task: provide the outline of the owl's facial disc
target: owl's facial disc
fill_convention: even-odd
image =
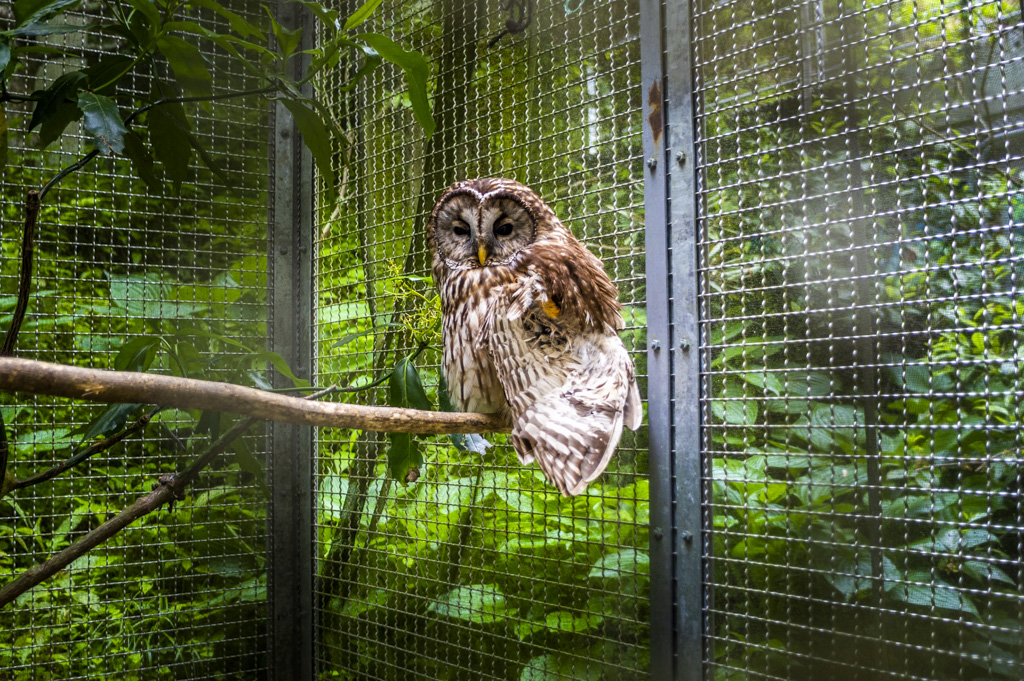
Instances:
[[[531,243],[534,237],[535,227],[532,216],[520,203],[511,197],[499,195],[486,200],[480,211],[480,225],[478,231],[478,254],[481,264],[499,264],[508,262],[514,255]]]
[[[477,259],[477,225],[479,201],[472,193],[454,195],[442,206],[436,217],[434,228],[434,241],[439,254],[452,265],[462,267],[475,267]]]

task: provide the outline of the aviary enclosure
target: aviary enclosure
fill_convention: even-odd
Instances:
[[[0,611],[0,679],[496,679],[509,680],[826,679],[1015,680],[1024,677],[1024,291],[1024,5],[1008,0],[664,0],[397,0],[380,4],[363,26],[427,57],[434,131],[428,138],[402,68],[389,62],[358,80],[359,59],[320,72],[315,91],[337,134],[310,154],[288,109],[259,95],[194,105],[195,130],[211,156],[154,168],[170,180],[154,191],[119,156],[103,157],[55,185],[39,216],[33,291],[16,356],[95,368],[139,368],[265,387],[294,385],[280,369],[318,385],[359,389],[323,399],[387,405],[389,376],[410,357],[431,409],[447,408],[439,382],[438,306],[423,236],[433,199],[453,180],[479,176],[511,176],[534,188],[598,257],[617,285],[647,413],[645,429],[626,435],[607,473],[578,498],[561,498],[532,466],[520,467],[504,435],[416,437],[400,446],[388,434],[276,424],[254,429],[202,473],[185,498],[145,517]],[[0,576],[5,584],[125,508],[229,425],[224,415],[179,409],[160,411],[127,438],[49,481],[7,491],[0,501]],[[4,97],[8,159],[2,177],[1,328],[15,317],[25,194],[91,149],[84,129],[41,151],[23,125],[32,105]],[[13,391],[1,395],[12,476],[23,481],[79,453],[104,406]],[[7,87],[23,96],[48,86],[64,71],[101,62],[110,46],[87,30],[33,37]],[[203,55],[215,94],[254,86],[221,45]],[[86,25],[134,2],[81,2],[63,20]],[[236,2],[233,14],[267,30],[268,13],[254,3]],[[212,31],[233,20],[199,1],[194,16]],[[296,3],[272,8],[288,27],[306,22]],[[54,43],[74,50],[60,63],[45,48]],[[0,6],[0,29],[11,31],[17,18]],[[307,24],[301,48],[324,38]],[[338,7],[342,21],[363,4]]]

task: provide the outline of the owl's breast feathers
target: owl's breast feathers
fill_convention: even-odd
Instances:
[[[564,495],[579,495],[607,466],[619,442],[624,424],[635,431],[642,422],[642,407],[632,361],[616,331],[624,327],[616,291],[598,259],[577,241],[554,237],[531,244],[505,265],[455,270],[435,256],[434,272],[441,294],[444,338],[443,367],[454,401],[462,410],[510,413],[513,424],[511,439],[521,463],[537,462],[548,480]]]
[[[477,268],[452,271],[438,266],[435,260],[435,280],[438,284],[442,308],[442,367],[452,401],[459,410],[473,412],[507,414],[509,409],[486,342],[486,324],[492,305],[491,300],[494,294],[515,280],[515,274],[506,268]]]

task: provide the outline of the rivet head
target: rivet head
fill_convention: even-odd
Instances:
[[[656,352],[660,350],[661,346],[660,341],[655,339],[650,341],[650,348],[654,351]]]
[[[685,165],[686,159],[686,154],[682,151],[680,151],[675,154],[675,159],[680,166]]]
[[[285,255],[288,253],[288,249],[287,245],[281,245],[279,248],[279,253],[283,255]]]
[[[688,352],[690,348],[690,342],[686,339],[682,339],[680,342],[680,347],[684,352]]]
[[[650,157],[647,161],[647,165],[650,170],[652,171],[656,169],[657,165],[657,161],[656,157]]]
[[[693,535],[690,531],[683,530],[680,535],[683,541],[690,544],[693,540]]]
[[[663,531],[661,528],[655,527],[657,528],[653,528],[652,534],[656,540],[661,540],[663,537]]]

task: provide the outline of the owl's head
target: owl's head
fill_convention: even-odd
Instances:
[[[428,241],[436,256],[442,258],[450,269],[463,269],[488,266],[509,265],[518,253],[560,224],[549,207],[529,188],[516,181],[502,178],[482,178],[462,181],[451,186],[440,197],[432,210],[428,230]]]

